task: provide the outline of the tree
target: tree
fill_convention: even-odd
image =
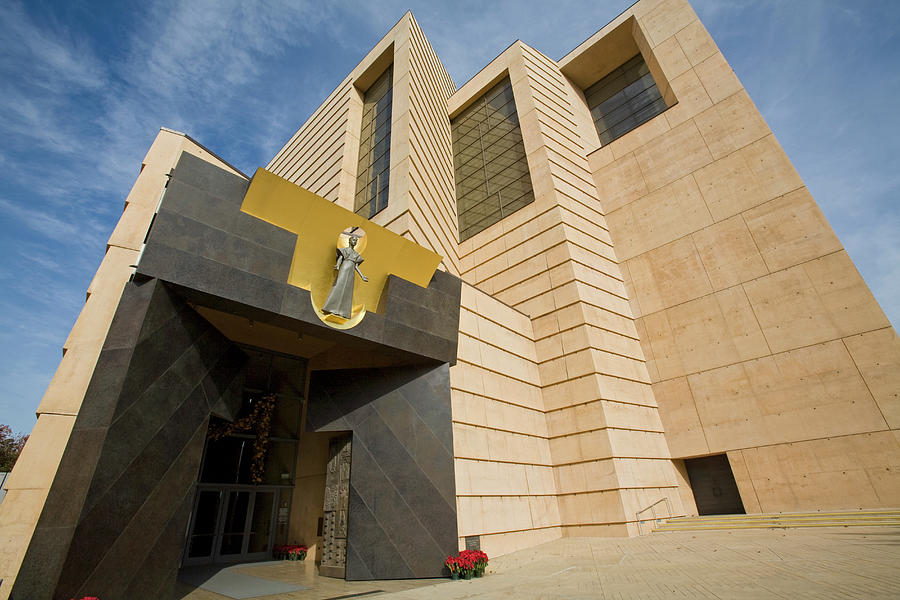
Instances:
[[[11,471],[17,459],[29,436],[25,434],[15,435],[10,427],[0,423],[0,472],[7,472]]]

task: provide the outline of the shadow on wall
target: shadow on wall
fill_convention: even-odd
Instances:
[[[312,372],[306,425],[309,431],[353,431],[349,500],[346,579],[353,580],[441,577],[445,556],[457,550],[457,527],[449,378],[449,365],[421,366]]]

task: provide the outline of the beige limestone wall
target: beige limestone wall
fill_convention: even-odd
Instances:
[[[464,538],[471,535],[481,536],[481,546],[491,557],[561,537],[560,516],[531,322],[529,317],[469,285],[463,283],[461,305],[458,361],[450,370],[451,391],[460,550],[465,547]]]
[[[462,277],[480,290],[528,315],[531,319],[563,535],[621,535],[637,533],[636,512],[666,496],[677,514],[683,514],[677,474],[669,455],[622,276],[587,163],[583,141],[584,116],[572,108],[575,91],[552,60],[518,41],[451,97],[449,106],[451,117],[508,72],[512,84],[536,201],[459,245]]]
[[[551,269],[551,286],[538,302],[534,317],[550,328],[549,335],[535,340],[542,351],[542,379],[561,504],[569,535],[635,533],[635,513],[666,496],[677,513],[682,513],[677,490],[677,478],[669,456],[633,321],[616,256],[588,169],[582,138],[584,115],[574,98],[576,93],[554,62],[523,44],[522,48],[534,109],[525,113],[523,127],[530,127],[533,113],[539,133],[537,148],[529,153],[536,186],[545,187],[557,204],[566,239],[564,261]],[[585,318],[570,321],[580,311]]]
[[[409,95],[408,182],[399,183],[408,185],[409,215],[406,223],[409,230],[408,238],[443,256],[445,269],[458,275],[458,231],[451,132],[447,111],[447,100],[455,86],[416,22],[410,14],[408,61]]]
[[[616,22],[631,20],[633,36],[670,105],[669,110],[589,155],[590,165],[622,271],[672,456],[687,457],[727,452],[748,512],[891,506],[900,505],[900,451],[896,434],[900,387],[900,346],[894,331],[772,133],[690,6],[682,0],[641,0]],[[590,44],[586,43],[560,62],[564,72]]]
[[[37,409],[38,420],[24,449],[5,485],[8,493],[0,509],[0,577],[3,581],[0,598],[7,598],[33,533],[85,394],[124,286],[132,274],[153,216],[156,212],[171,171],[184,151],[238,175],[242,174],[184,134],[163,128],[144,157],[139,176],[127,197],[122,216],[107,243],[106,253],[87,291],[85,304],[63,346],[63,357]]]

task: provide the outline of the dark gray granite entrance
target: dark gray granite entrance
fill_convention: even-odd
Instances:
[[[375,370],[322,371],[316,374],[312,430],[328,431],[342,420],[355,433],[349,535],[348,579],[435,576],[444,556],[456,548],[456,523],[449,397],[448,364],[456,361],[460,280],[438,270],[426,289],[391,276],[386,289],[385,312],[369,314],[358,327],[343,332],[328,328],[314,315],[307,291],[285,284],[295,240],[292,234],[239,212],[248,182],[185,153],[175,170],[133,281],[126,285],[71,436],[10,597],[18,599],[49,599],[96,595],[102,598],[166,598],[176,578],[210,414],[233,420],[240,398],[243,351],[194,309],[201,307],[328,340],[338,346],[388,358],[393,367]],[[398,550],[390,560],[379,555],[386,544]]]

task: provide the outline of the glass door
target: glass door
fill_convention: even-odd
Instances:
[[[184,565],[189,566],[216,563],[246,562],[269,558],[274,536],[274,526],[280,489],[260,486],[200,486],[197,491]]]
[[[252,501],[251,492],[234,490],[228,492],[228,501],[225,508],[222,530],[221,543],[218,549],[218,555],[226,560],[231,560],[243,554],[246,543],[246,528],[248,521],[248,513],[251,508]]]
[[[268,558],[272,543],[274,528],[275,509],[278,505],[277,497],[278,491],[259,491],[255,492],[253,506],[249,513],[247,536],[247,546],[245,552],[246,556],[253,557]]]
[[[192,516],[192,520],[184,563],[190,565],[210,563],[217,547],[219,538],[218,533],[219,514],[221,511],[224,492],[218,489],[201,489],[197,491]]]

